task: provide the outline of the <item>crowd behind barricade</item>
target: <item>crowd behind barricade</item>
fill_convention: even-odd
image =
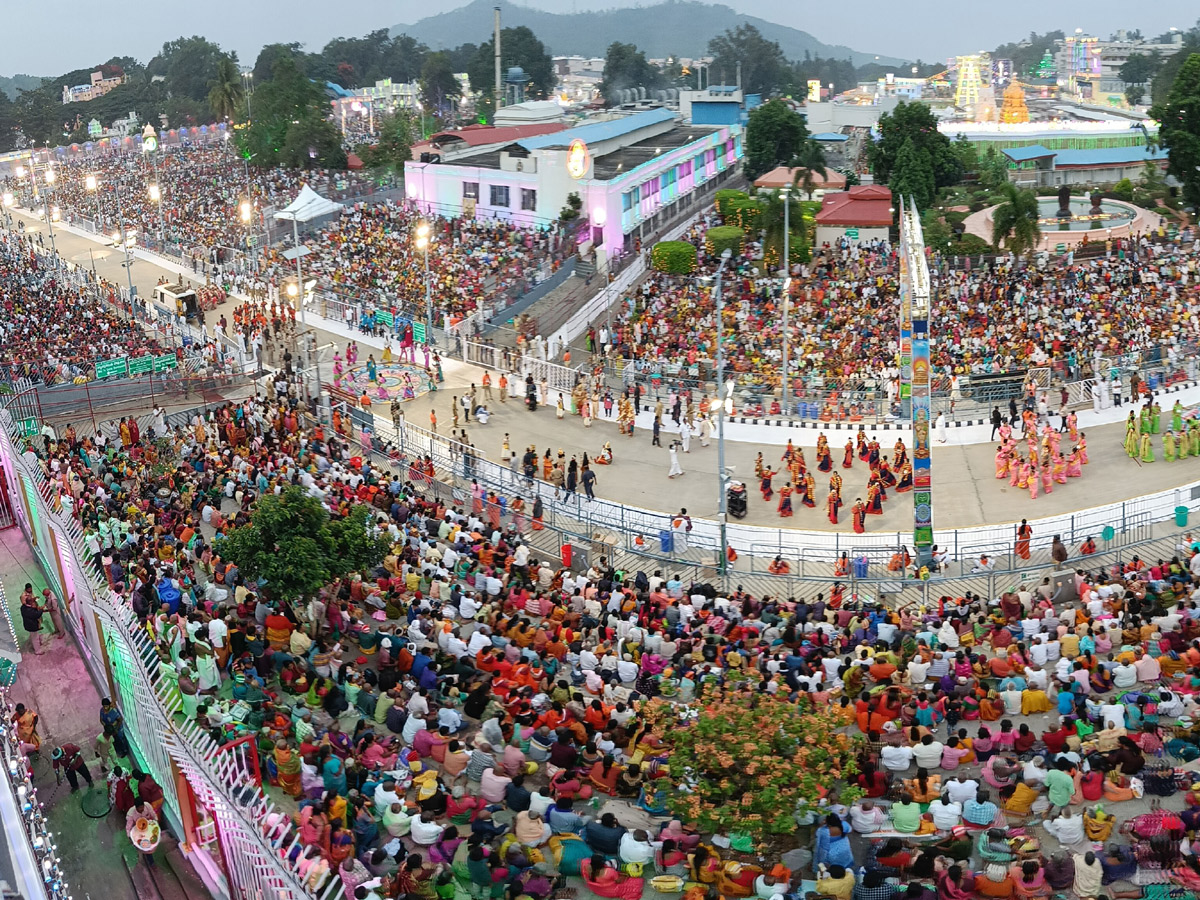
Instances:
[[[198,267],[225,262],[246,245],[247,228],[239,208],[251,190],[255,207],[254,232],[263,231],[262,210],[269,205],[279,210],[289,205],[305,182],[322,195],[335,199],[369,190],[371,181],[352,172],[327,170],[250,169],[230,145],[223,143],[210,146],[185,146],[160,150],[157,161],[160,200],[151,199],[150,186],[156,182],[152,159],[138,151],[70,157],[52,165],[56,176],[46,195],[66,220],[83,219],[96,222],[100,233],[107,234],[121,227],[137,229],[139,244],[158,241],[161,214],[164,247],[194,259]],[[28,179],[12,176],[0,182],[4,190],[25,197],[29,188]],[[95,190],[88,190],[88,176],[95,177]]]
[[[327,226],[308,244],[312,252],[304,258],[304,274],[316,276],[325,286],[347,302],[344,313],[348,327],[370,331],[382,328],[373,315],[375,307],[388,308],[381,296],[393,298],[405,309],[424,317],[426,290],[425,251],[416,246],[417,224],[427,221],[431,227],[428,261],[430,291],[438,319],[455,322],[475,311],[489,298],[523,279],[530,279],[545,266],[557,270],[565,238],[558,230],[549,228],[522,228],[500,220],[426,217],[418,210],[390,202],[373,205],[357,204]],[[294,274],[294,266],[275,252],[268,255],[266,272],[276,290],[281,279]]]
[[[442,501],[432,460],[401,458],[381,467],[345,434],[306,422],[286,381],[276,396],[222,406],[173,429],[158,415],[145,432],[123,420],[113,441],[64,431],[26,448],[83,526],[87,554],[150,630],[186,716],[220,737],[251,736],[258,744],[266,779],[296,801],[296,813],[261,823],[271,838],[300,837],[294,852],[310,887],[337,876],[353,897],[561,896],[565,876],[579,876],[594,895],[635,900],[647,887],[704,896],[881,900],[900,893],[916,898],[1153,896],[1146,883],[1200,887],[1200,790],[1168,760],[1200,757],[1195,697],[1200,689],[1200,543],[1185,535],[1172,560],[1139,560],[1011,589],[996,597],[946,596],[930,609],[852,603],[840,585],[810,599],[750,596],[666,573],[618,572],[602,556],[579,573],[533,549],[523,536],[540,525],[541,507],[475,490],[460,505]],[[640,702],[660,696],[683,705],[703,702],[708,691],[756,704],[830,704],[859,745],[856,770],[836,781],[765,860],[663,812],[663,794],[687,789],[687,773],[672,768],[672,730],[652,728]],[[223,537],[252,517],[257,498],[290,489],[319,498],[333,517],[366,503],[391,550],[378,568],[336,581],[304,602],[282,603],[221,554]],[[36,636],[40,614],[32,593],[21,612]]]
[[[971,376],[1024,371],[1031,367],[1050,366],[1067,381],[1089,376],[1093,355],[1118,356],[1134,351],[1162,353],[1164,362],[1200,338],[1200,293],[1196,285],[1200,240],[1190,227],[1171,237],[1161,228],[1133,239],[1113,239],[1105,255],[1044,266],[1018,265],[1004,258],[978,267],[936,273],[931,321],[936,388],[959,394]],[[881,240],[854,245],[844,241],[815,249],[810,263],[794,266],[790,286],[790,370],[794,375],[792,396],[802,396],[806,389],[886,391],[891,406],[897,395],[898,249]],[[710,286],[720,260],[705,251],[704,232],[721,219],[712,211],[683,236],[698,247],[698,272],[682,277],[655,273],[629,296],[605,345],[642,372],[659,374],[666,384],[688,379],[711,380],[715,363],[715,306]],[[727,369],[742,387],[778,393],[781,376],[783,308],[780,279],[767,277],[760,258],[735,257],[723,280]]]
[[[219,368],[222,364],[221,347],[214,341],[182,348],[148,330],[120,308],[117,287],[104,280],[83,280],[54,265],[54,257],[35,250],[32,239],[8,232],[0,242],[0,340],[4,347],[4,379],[25,376],[36,382],[55,383],[92,380],[97,359],[176,353],[180,362],[189,357],[201,357],[209,367]]]

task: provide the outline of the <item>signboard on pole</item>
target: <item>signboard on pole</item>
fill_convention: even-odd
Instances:
[[[807,82],[807,100],[810,102],[819,102],[821,91],[821,81],[816,79],[809,79]]]
[[[161,372],[177,368],[178,364],[177,360],[174,354],[167,354],[153,357],[153,372]]]
[[[103,379],[111,377],[122,377],[126,375],[128,366],[126,357],[121,357],[107,360],[99,360],[96,364],[96,375],[97,379]]]
[[[382,310],[377,310],[375,314],[376,321],[390,328],[394,325],[394,316],[390,311]]]
[[[153,361],[154,359],[152,355],[145,356],[136,358],[129,360],[128,369],[129,376],[137,376],[149,373],[153,371]]]
[[[414,342],[419,343],[427,343],[426,327],[424,322],[414,321],[412,324]]]

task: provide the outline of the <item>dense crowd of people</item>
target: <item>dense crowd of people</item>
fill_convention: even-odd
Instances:
[[[481,219],[425,217],[418,209],[390,203],[370,205],[358,203],[306,242],[312,252],[304,258],[304,268],[345,303],[343,315],[350,328],[374,331],[377,326],[375,311],[396,308],[409,317],[424,318],[426,290],[426,252],[428,256],[429,287],[438,323],[454,324],[479,309],[486,302],[518,282],[534,279],[543,266],[557,268],[564,238],[556,229],[519,227],[502,221]],[[267,273],[274,283],[294,273],[294,266],[276,253],[269,254]],[[427,251],[417,246],[417,226],[424,221],[432,227]]]
[[[245,248],[248,227],[241,217],[241,205],[252,194],[254,208],[252,228],[256,234],[264,231],[263,210],[268,206],[279,210],[290,204],[304,183],[333,200],[369,192],[372,181],[352,172],[317,169],[303,171],[250,167],[227,141],[195,146],[164,147],[157,153],[157,180],[152,158],[135,150],[67,156],[53,164],[54,182],[47,187],[43,169],[36,170],[40,188],[66,221],[81,219],[98,222],[98,231],[107,234],[123,228],[137,230],[139,245],[161,247],[208,264],[228,261]],[[29,193],[29,179],[13,176],[0,181],[3,190],[24,198]],[[159,199],[152,198],[150,188],[157,183]],[[89,176],[95,180],[94,189],[88,190]],[[162,243],[158,244],[161,221]]]
[[[1200,846],[1182,838],[1200,828],[1200,790],[1183,792],[1167,758],[1200,755],[1195,717],[1200,678],[1200,544],[1185,536],[1174,559],[1079,570],[1061,584],[1017,584],[997,597],[945,596],[931,610],[854,604],[840,586],[805,598],[757,597],[661,573],[618,572],[602,556],[580,573],[530,546],[543,511],[478,490],[461,504],[444,501],[427,458],[377,463],[346,433],[309,424],[287,393],[225,405],[174,429],[158,418],[143,433],[124,421],[114,440],[66,433],[28,447],[83,528],[87,553],[155,637],[163,673],[178,691],[184,714],[222,738],[254,736],[268,780],[295,801],[295,815],[261,823],[267,835],[290,847],[310,888],[337,877],[355,898],[450,895],[551,897],[574,875],[596,895],[634,900],[654,875],[656,888],[739,897],[817,896],[869,900],[903,894],[931,898],[1096,896],[1126,896],[1148,881],[1200,887]],[[752,703],[830,704],[858,743],[857,768],[800,817],[781,857],[760,860],[664,811],[662,794],[686,788],[686,774],[672,768],[672,732],[653,729],[641,716],[641,701],[659,696],[684,705],[702,702],[710,691]],[[252,518],[257,498],[288,489],[318,497],[335,518],[363,502],[390,549],[379,567],[336,581],[303,603],[284,603],[222,554],[223,537]],[[1147,811],[1141,796],[1184,800]]]
[[[54,266],[54,258],[35,247],[32,237],[6,232],[0,239],[0,338],[5,348],[3,379],[10,382],[22,377],[48,384],[93,380],[96,360],[175,352],[178,358],[197,357],[213,368],[223,365],[222,349],[216,340],[183,348],[159,336],[121,308],[115,286],[101,279],[76,280],[81,272],[70,273]]]
[[[1107,254],[1043,268],[1018,266],[1002,259],[979,267],[940,270],[930,323],[936,389],[959,392],[972,376],[1024,371],[1030,367],[1051,366],[1067,381],[1090,377],[1093,355],[1119,357],[1133,353],[1168,364],[1192,353],[1200,336],[1200,294],[1196,283],[1200,241],[1190,227],[1173,238],[1160,229],[1136,240],[1113,240]],[[811,262],[794,267],[790,284],[790,366],[793,397],[803,397],[807,391],[874,391],[891,406],[897,396],[898,248],[877,241],[851,246],[848,242],[815,248]],[[705,251],[704,232],[721,218],[714,212],[698,221],[683,238],[698,246],[698,273],[684,277],[655,274],[628,298],[612,337],[614,352],[645,374],[659,376],[666,384],[711,379],[714,368],[715,314],[711,277],[720,261]],[[766,277],[759,261],[736,257],[723,278],[727,369],[743,388],[777,392],[780,385],[783,313],[780,279]]]

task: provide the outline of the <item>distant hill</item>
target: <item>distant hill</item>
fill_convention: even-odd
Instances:
[[[18,74],[10,77],[0,76],[0,92],[8,95],[10,99],[16,100],[19,90],[33,90],[39,88],[43,83],[43,78],[22,74]]]
[[[803,59],[806,51],[813,57],[849,59],[857,66],[877,61],[874,53],[856,51],[842,45],[826,45],[806,32],[736,12],[727,6],[683,0],[674,0],[649,6],[563,14],[552,13],[513,4],[507,0],[475,0],[466,6],[428,17],[410,25],[394,26],[392,34],[408,34],[434,49],[449,49],[466,42],[479,43],[491,37],[494,6],[500,5],[503,27],[528,26],[554,55],[603,56],[611,42],[635,43],[651,59],[674,55],[689,57],[705,55],[709,39],[741,24],[755,25],[768,39],[778,42],[788,59]],[[886,65],[902,63],[897,58],[879,56],[878,61]]]

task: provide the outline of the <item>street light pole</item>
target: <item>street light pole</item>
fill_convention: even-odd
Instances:
[[[731,250],[727,248],[722,254],[722,260],[717,271],[714,286],[714,300],[716,312],[718,423],[718,516],[720,536],[720,558],[718,562],[718,571],[722,576],[726,575],[728,556],[727,525],[727,499],[725,457],[725,440],[724,429],[727,400],[725,396],[724,373],[725,363],[723,345],[723,298],[722,285],[723,273],[732,255]]]
[[[53,252],[57,259],[55,236],[52,222],[53,216],[50,205],[49,194],[50,194],[49,187],[43,191],[43,205]],[[55,182],[55,173],[52,168],[48,168],[45,175],[47,187]]]

